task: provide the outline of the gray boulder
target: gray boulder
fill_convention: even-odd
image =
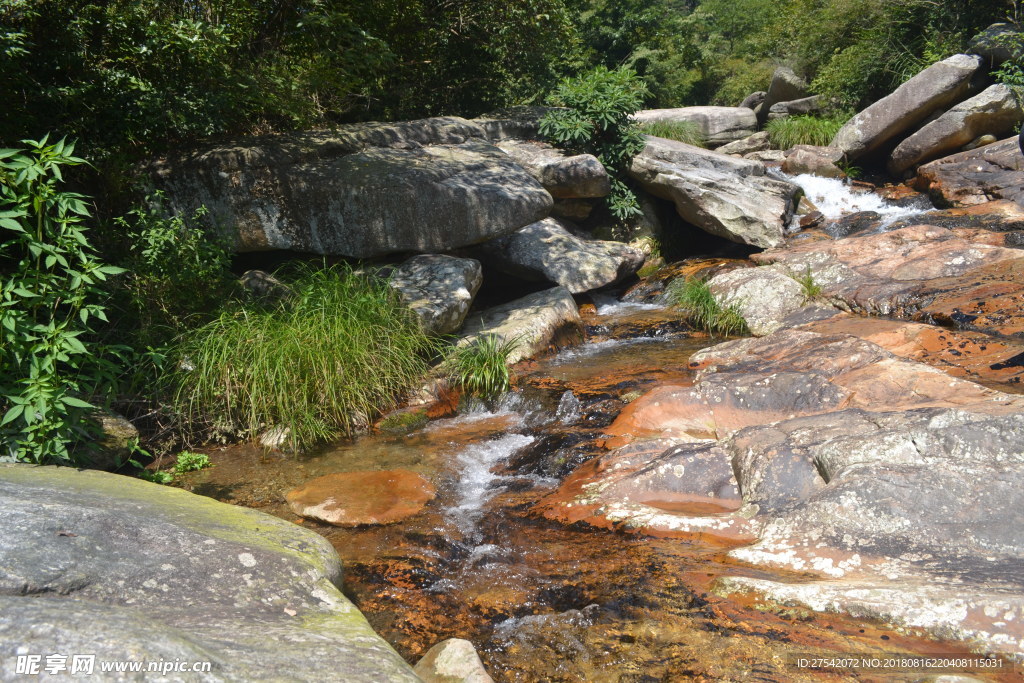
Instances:
[[[540,122],[548,112],[558,108],[550,107],[526,105],[517,105],[499,109],[471,120],[472,124],[479,126],[483,131],[486,139],[492,142],[498,142],[511,139],[527,140],[538,138]]]
[[[808,83],[791,69],[787,67],[778,67],[774,73],[765,98],[759,111],[761,120],[766,119],[773,106],[778,103],[800,100],[808,96]]]
[[[782,169],[785,173],[793,175],[808,174],[824,177],[837,178],[844,178],[846,174],[837,165],[842,159],[843,153],[836,148],[807,145],[798,145],[785,152],[785,158],[782,164]]]
[[[892,153],[888,165],[889,171],[897,176],[910,169],[915,165],[956,152],[981,136],[987,134],[1002,137],[1012,132],[1015,126],[1024,120],[1024,112],[1012,90],[1006,85],[998,84],[989,87],[981,93],[955,106],[901,142]]]
[[[388,284],[399,292],[404,302],[417,314],[424,328],[428,333],[441,335],[456,332],[461,326],[482,282],[482,268],[477,260],[443,255],[419,255],[406,260],[391,275]]]
[[[608,195],[611,190],[610,180],[603,164],[595,157],[589,154],[569,156],[545,143],[516,140],[505,140],[496,145],[539,181],[550,194],[557,199],[570,199],[599,198]]]
[[[546,280],[564,287],[574,294],[593,290],[618,281],[633,274],[644,264],[644,254],[620,242],[583,239],[572,234],[566,225],[554,218],[548,218],[521,229],[512,235],[494,240],[479,247],[489,265],[527,280],[542,281]]]
[[[790,116],[805,115],[822,111],[824,103],[822,97],[815,95],[795,100],[775,103],[770,108],[766,119],[771,120]]]
[[[439,252],[501,236],[546,216],[553,202],[540,183],[497,148],[484,141],[484,129],[468,121],[453,117],[387,124],[354,124],[333,130],[256,138],[159,160],[147,167],[154,185],[167,193],[168,206],[177,214],[188,214],[205,205],[213,224],[231,231],[235,250],[241,252],[279,249],[363,258],[405,251]]]
[[[463,639],[451,638],[435,645],[429,649],[416,665],[414,670],[424,683],[493,683],[493,679],[488,674],[471,642]]]
[[[696,125],[700,133],[710,147],[715,147],[747,137],[757,131],[757,120],[752,110],[746,107],[696,106],[692,107],[646,110],[635,113],[634,118],[638,123],[663,122],[690,122]]]
[[[1008,199],[1024,206],[1024,160],[1019,147],[1018,138],[1014,136],[979,148],[950,155],[921,165],[917,170],[916,189],[926,191],[938,205],[959,207],[982,204],[998,199]]]
[[[803,306],[806,298],[802,287],[794,278],[776,268],[763,267],[739,269],[719,274],[708,280],[707,285],[718,303],[723,307],[735,306],[746,321],[751,334],[758,336],[766,335],[782,327],[785,318]]]
[[[747,96],[740,104],[739,106],[748,108],[753,110],[763,103],[767,96],[767,91],[756,91]]]
[[[975,55],[958,54],[930,66],[901,85],[892,93],[859,112],[839,130],[831,144],[843,151],[850,160],[868,156],[904,135],[935,113],[961,101],[970,95],[983,73],[983,59]]]
[[[679,215],[690,223],[709,233],[736,242],[764,248],[783,244],[785,228],[792,216],[800,189],[791,183],[766,177],[763,164],[697,148],[681,143],[649,137],[647,147],[633,160],[629,173],[650,193],[674,202]]]
[[[978,55],[985,59],[988,66],[995,68],[1014,57],[1013,50],[1006,42],[1022,35],[1019,28],[1007,23],[997,23],[991,25],[971,39],[968,49],[970,53]]]
[[[724,154],[728,154],[745,155],[754,152],[765,151],[771,149],[771,144],[769,134],[765,131],[761,131],[745,138],[727,144],[717,148],[715,151]]]
[[[25,465],[0,465],[0,495],[4,508],[4,533],[0,541],[0,603],[4,616],[0,630],[0,679],[14,679],[15,653],[95,653],[98,663],[109,660],[210,662],[210,672],[193,680],[320,680],[341,669],[352,680],[417,681],[411,669],[340,592],[341,566],[336,552],[325,538],[281,519],[175,489],[107,473]],[[144,676],[126,674],[109,680],[143,680]]]
[[[570,292],[563,287],[556,287],[529,295],[471,316],[465,323],[462,336],[457,343],[461,346],[467,346],[486,336],[494,335],[504,342],[516,341],[516,345],[508,360],[509,365],[523,359],[537,356],[550,349],[582,342],[583,328],[577,305]]]

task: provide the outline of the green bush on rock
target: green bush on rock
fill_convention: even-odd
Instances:
[[[624,68],[612,70],[599,66],[579,78],[563,80],[549,98],[549,104],[563,108],[549,112],[540,122],[540,132],[560,147],[572,152],[593,154],[604,164],[612,177],[612,191],[607,200],[612,214],[620,220],[641,214],[637,198],[624,182],[625,171],[633,157],[643,150],[645,144],[641,132],[630,116],[642,107],[647,88],[632,70]]]
[[[382,280],[344,268],[302,269],[291,285],[296,295],[269,307],[248,306],[222,312],[218,318],[181,337],[174,351],[174,368],[170,375],[176,409],[193,426],[216,432],[252,437],[271,427],[286,429],[291,447],[300,450],[361,428],[375,415],[396,406],[397,400],[427,374],[426,356],[436,351],[436,344],[423,333],[415,315],[399,301],[398,295]]]

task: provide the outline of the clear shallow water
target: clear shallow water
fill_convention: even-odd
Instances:
[[[331,540],[345,566],[344,590],[379,633],[413,663],[432,645],[451,636],[472,640],[496,681],[534,681],[823,680],[821,675],[803,675],[785,664],[787,654],[813,652],[953,652],[949,645],[914,640],[872,624],[795,609],[782,613],[760,610],[753,598],[719,598],[710,591],[715,579],[726,574],[799,581],[739,564],[725,557],[721,547],[565,526],[533,516],[530,508],[559,482],[535,473],[534,460],[590,448],[602,429],[637,392],[654,384],[689,383],[688,357],[716,340],[676,334],[657,338],[611,339],[570,350],[519,368],[519,390],[492,406],[469,405],[458,416],[434,421],[419,431],[404,436],[370,435],[300,458],[238,446],[210,453],[215,467],[185,476],[185,487],[225,501],[254,507],[311,528]],[[286,491],[324,473],[398,467],[416,470],[433,481],[439,493],[421,514],[394,525],[342,529],[297,519],[283,503]],[[636,313],[609,303],[612,318]]]

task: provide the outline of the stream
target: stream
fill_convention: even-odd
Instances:
[[[435,643],[454,636],[472,640],[495,681],[844,680],[837,674],[800,672],[790,659],[808,653],[944,653],[964,651],[962,647],[893,632],[880,625],[793,607],[761,604],[756,598],[719,598],[713,590],[717,577],[736,575],[796,581],[812,579],[752,568],[725,557],[728,548],[693,539],[662,539],[547,521],[532,512],[532,507],[558,484],[560,478],[601,450],[595,440],[626,403],[656,384],[690,382],[689,355],[717,340],[684,331],[670,311],[652,306],[619,304],[599,299],[587,315],[588,343],[542,360],[519,364],[516,389],[492,405],[464,404],[458,412],[406,435],[369,435],[301,458],[239,445],[211,452],[214,467],[188,476],[185,488],[228,502],[257,508],[314,529],[332,541],[345,566],[344,590],[382,636],[412,663]],[[421,514],[397,524],[344,529],[297,518],[284,503],[284,492],[312,478],[334,472],[405,467],[423,474],[437,486],[438,495]]]

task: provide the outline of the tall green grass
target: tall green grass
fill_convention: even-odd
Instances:
[[[701,147],[706,146],[706,141],[698,125],[690,121],[655,121],[640,124],[640,129],[642,133],[656,137],[670,139]]]
[[[291,446],[297,450],[353,432],[382,411],[395,407],[400,398],[428,373],[426,355],[436,353],[436,343],[423,334],[417,319],[385,282],[341,268],[300,271],[292,286],[296,296],[265,308],[251,307],[224,311],[217,319],[181,338],[175,350],[178,365],[171,377],[177,411],[192,424],[250,438],[270,427],[287,428]]]
[[[723,308],[716,300],[706,283],[697,280],[680,278],[672,281],[666,291],[666,296],[670,304],[680,309],[687,320],[693,328],[705,331],[712,335],[730,336],[749,333],[747,325],[737,306],[733,305]]]
[[[791,116],[772,120],[767,123],[765,129],[768,133],[773,148],[785,150],[799,144],[822,146],[827,146],[850,116],[842,114],[828,117],[819,117],[808,115]]]
[[[453,382],[468,394],[486,398],[496,396],[508,390],[510,386],[510,374],[508,366],[508,359],[521,341],[517,338],[505,341],[497,335],[492,334],[483,336],[464,347],[456,347],[445,360],[444,367]]]

